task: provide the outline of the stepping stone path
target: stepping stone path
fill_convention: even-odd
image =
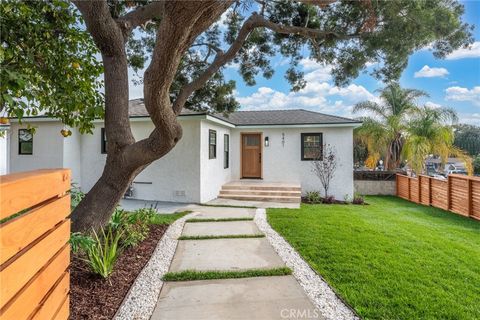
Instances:
[[[160,320],[173,319],[177,320],[210,319],[226,320],[231,319],[323,319],[294,277],[288,276],[255,277],[236,279],[181,281],[165,282],[163,286],[151,320]],[[270,269],[286,266],[266,238],[230,238],[225,239],[191,240],[180,240],[170,267],[170,273],[186,270],[205,271],[240,271],[252,269]],[[186,222],[181,236],[210,236],[257,235],[261,233],[253,221],[227,221],[223,222]],[[206,207],[198,206],[193,209],[196,214],[195,219],[254,218],[255,209],[220,207]]]

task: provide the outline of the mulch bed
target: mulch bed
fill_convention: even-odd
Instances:
[[[87,264],[76,256],[71,258],[70,319],[96,319],[94,320],[112,319],[138,275],[149,260],[159,241],[167,229],[169,225],[152,225],[150,231],[149,236],[139,245],[125,249],[121,254],[118,259],[113,272],[108,279],[103,279],[98,276],[91,273]]]

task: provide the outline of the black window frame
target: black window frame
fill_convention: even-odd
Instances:
[[[216,130],[209,129],[209,135],[208,137],[209,141],[208,146],[209,144],[209,159],[216,159],[217,155],[217,134]],[[214,143],[212,143],[212,139],[211,138],[213,133],[214,137]]]
[[[105,128],[101,128],[101,154],[107,154],[107,142]]]
[[[230,145],[229,134],[224,134],[224,169],[228,169],[229,167],[229,149]]]
[[[33,155],[33,134],[31,130],[27,129],[18,129],[18,154],[21,155]],[[29,132],[31,135],[32,136],[30,140],[28,141],[21,141],[20,136],[20,132],[24,132],[23,131]],[[22,143],[31,143],[31,151],[30,153],[26,153],[22,152]]]
[[[322,160],[323,158],[323,133],[321,132],[316,132],[314,133],[301,133],[301,160],[303,161],[307,161]],[[305,155],[305,145],[304,147],[305,137],[308,136],[319,136],[320,138],[320,146],[319,144],[320,152],[320,157],[318,158],[306,158]]]

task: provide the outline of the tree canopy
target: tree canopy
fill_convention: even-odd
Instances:
[[[480,126],[469,125],[465,124],[460,124],[455,126],[454,131],[455,129],[455,138],[454,145],[468,152],[471,156],[480,155]]]
[[[269,60],[277,53],[289,58],[290,67],[284,76],[295,91],[303,88],[306,83],[297,65],[305,53],[317,61],[335,66],[332,71],[336,84],[343,85],[360,74],[367,63],[379,62],[371,75],[385,81],[397,79],[407,64],[409,55],[422,48],[432,44],[435,56],[441,58],[454,50],[471,42],[470,27],[460,20],[464,7],[455,1],[445,0],[408,1],[335,1],[331,0],[283,1],[244,0],[240,1],[226,1],[224,19],[203,28],[185,51],[177,68],[175,79],[169,90],[172,102],[179,96],[187,108],[223,112],[232,111],[239,107],[232,94],[236,83],[224,79],[222,72],[228,62],[238,63],[241,76],[247,85],[254,85],[258,74],[269,79],[276,73]],[[103,84],[100,78],[102,71],[98,50],[84,26],[82,17],[73,5],[61,0],[39,1],[21,1],[7,0],[0,3],[1,42],[0,52],[1,66],[1,112],[20,118],[43,113],[47,116],[61,119],[67,125],[77,127],[83,132],[91,131],[93,118],[103,117],[104,107],[100,89]],[[133,24],[126,34],[126,50],[129,65],[136,71],[144,68],[151,59],[159,26],[168,11],[166,1],[107,1],[111,17],[119,23]],[[180,93],[184,87],[209,70],[214,71],[185,98]]]
[[[8,0],[0,2],[0,67],[0,114],[21,118],[42,114],[49,117],[61,119],[66,125],[79,128],[81,132],[89,132],[92,127],[92,121],[96,118],[103,117],[104,107],[100,90],[103,84],[99,77],[103,71],[102,65],[97,56],[98,51],[89,34],[80,24],[82,20],[78,11],[70,4],[61,0],[43,1],[15,1]]]
[[[402,151],[406,136],[405,135],[409,122],[409,117],[414,112],[418,111],[417,103],[418,98],[428,96],[425,92],[414,89],[402,89],[398,83],[392,83],[379,91],[381,102],[370,101],[366,101],[356,104],[353,110],[354,112],[367,111],[371,116],[361,118],[364,124],[355,130],[356,140],[366,146],[370,158],[368,162],[375,167],[380,158],[384,158],[385,166],[388,170],[393,170],[400,167]]]

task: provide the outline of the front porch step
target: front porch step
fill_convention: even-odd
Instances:
[[[236,181],[230,182],[222,186],[218,197],[220,198],[244,201],[280,202],[289,203],[301,203],[301,189],[300,184],[285,182],[269,182],[261,180],[257,181],[239,180],[241,181]]]
[[[299,203],[301,199],[300,195],[298,196],[272,196],[266,195],[244,194],[221,194],[220,193],[219,198],[248,201],[255,201],[278,202]]]
[[[235,189],[223,189],[220,191],[220,195],[246,195],[269,196],[275,196],[300,197],[301,195],[301,191],[279,190],[263,189],[257,190]]]
[[[301,187],[297,185],[279,185],[259,184],[227,184],[222,186],[222,190],[258,190],[279,191],[297,191],[301,192]]]

